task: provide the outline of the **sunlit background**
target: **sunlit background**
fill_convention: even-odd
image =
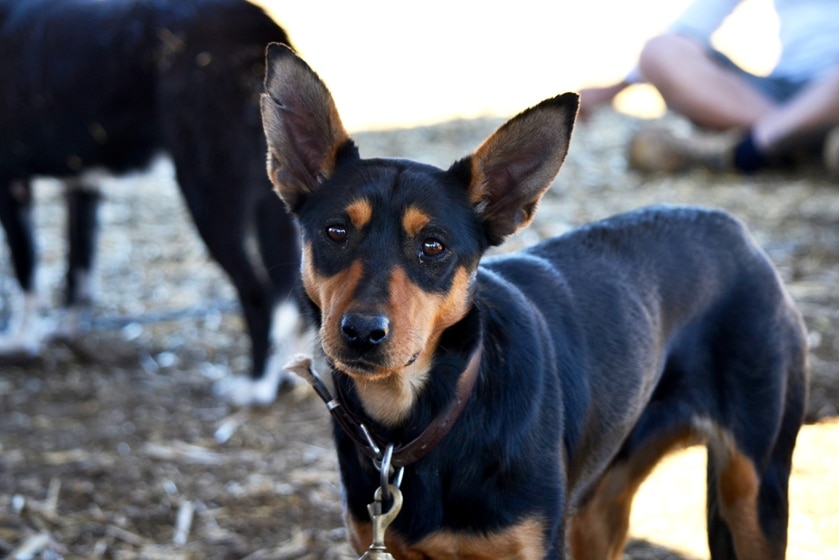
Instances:
[[[547,97],[592,84],[601,84],[619,79],[631,68],[645,40],[664,28],[688,4],[688,0],[587,0],[583,2],[524,0],[502,2],[443,0],[400,2],[385,0],[321,1],[256,0],[287,30],[296,49],[329,84],[348,130],[427,124],[450,119],[483,116],[508,116]],[[732,58],[759,73],[769,69],[777,56],[777,23],[761,8],[771,0],[747,0],[727,21],[714,40],[723,48],[731,47]],[[620,109],[642,116],[655,116],[662,111],[661,101],[646,88],[631,88],[616,101]]]

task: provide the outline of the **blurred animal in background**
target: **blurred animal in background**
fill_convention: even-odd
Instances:
[[[264,50],[267,42],[289,42],[286,33],[259,8],[241,0],[0,0],[0,197],[0,214],[15,273],[25,301],[1,345],[5,354],[37,355],[45,337],[35,326],[38,301],[35,282],[36,248],[31,219],[32,194],[31,177],[44,176],[60,177],[68,186],[68,230],[69,248],[65,303],[71,318],[91,302],[90,276],[94,255],[98,193],[93,179],[103,172],[116,175],[144,169],[161,153],[171,158],[179,186],[202,240],[235,286],[252,344],[252,374],[224,380],[220,390],[238,405],[273,402],[279,386],[288,379],[279,367],[286,353],[284,348],[300,331],[295,296],[299,257],[295,227],[265,176],[265,143],[257,101],[264,73]],[[73,320],[65,333],[74,336]]]

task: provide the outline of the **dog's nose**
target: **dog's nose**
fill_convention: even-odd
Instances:
[[[380,315],[371,316],[358,314],[347,314],[342,317],[341,324],[341,331],[342,335],[347,342],[353,345],[360,346],[374,346],[382,343],[388,338],[389,328],[389,322],[386,316]]]

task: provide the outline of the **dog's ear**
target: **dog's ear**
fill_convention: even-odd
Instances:
[[[470,174],[469,197],[482,217],[487,228],[490,243],[497,245],[507,236],[530,223],[542,194],[551,186],[566,156],[580,99],[576,93],[566,93],[547,100],[526,110],[510,120],[493,133],[472,155],[462,162],[469,166]]]
[[[334,171],[337,150],[349,139],[341,121],[330,92],[314,71],[286,45],[274,43],[267,46],[266,63],[265,90],[260,101],[264,131],[268,145],[268,174],[278,194],[292,211],[297,211],[307,196]]]

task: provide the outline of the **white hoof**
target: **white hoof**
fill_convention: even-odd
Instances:
[[[242,375],[229,376],[218,381],[214,384],[213,390],[215,395],[236,406],[242,407],[257,406],[268,406],[276,400],[279,389],[290,384],[296,384],[298,378],[277,368],[268,368],[266,374],[260,379],[254,379],[248,376]]]
[[[41,351],[41,339],[33,336],[9,336],[7,337],[0,337],[0,357],[22,359],[29,359],[37,357]]]

